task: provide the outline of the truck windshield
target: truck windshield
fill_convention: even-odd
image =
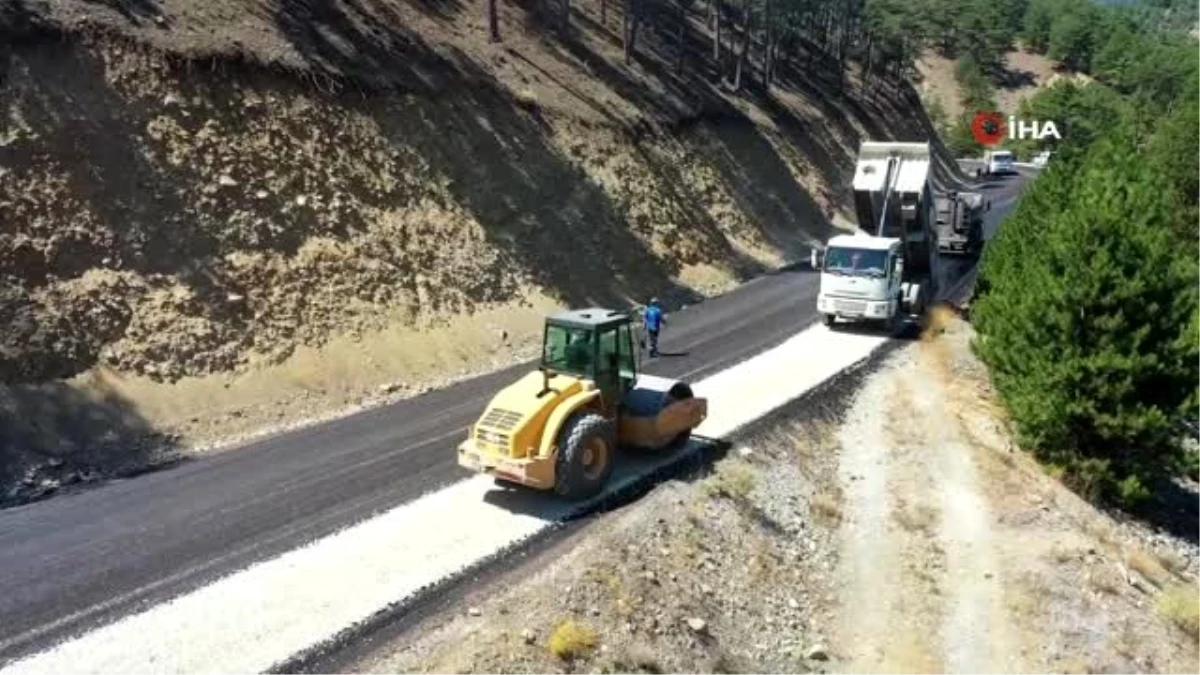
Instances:
[[[993,155],[994,161],[1001,162],[1012,162],[1012,157],[1011,153],[1004,152],[1002,153],[998,152]]]
[[[883,250],[832,247],[826,250],[824,271],[833,274],[855,276],[864,276],[882,278],[886,276],[886,269],[888,252]]]

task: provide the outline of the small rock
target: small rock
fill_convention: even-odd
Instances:
[[[245,296],[241,294],[233,293],[229,293],[226,298],[228,302],[233,303],[239,303],[245,300]]]
[[[295,201],[296,205],[300,206],[304,206],[307,204],[308,198],[303,195],[296,197]]]
[[[162,106],[170,106],[175,105],[179,103],[179,99],[176,95],[172,94],[167,94],[162,100]]]
[[[534,644],[536,641],[536,633],[531,629],[526,628],[521,632],[521,636],[525,644],[530,645]]]
[[[473,617],[477,617],[481,616],[482,612],[480,608],[476,607],[470,607],[468,610],[468,615]]]
[[[589,614],[595,617],[600,615],[601,613],[599,608],[595,607],[591,607],[589,610]]]
[[[160,13],[159,15],[155,15],[153,19],[156,25],[162,27],[166,25],[166,19]]]
[[[400,382],[394,382],[390,383],[385,383],[379,386],[379,391],[385,394],[389,394],[397,392],[405,387],[404,383]]]
[[[789,608],[793,610],[798,610],[800,607],[800,603],[794,598],[788,598],[788,604]]]
[[[743,457],[747,457],[754,453],[750,448],[746,447],[742,447],[738,449],[739,455]]]
[[[828,659],[828,655],[824,645],[816,644],[809,648],[805,655],[808,660],[816,660],[823,661]]]
[[[707,621],[697,617],[687,618],[686,622],[690,630],[696,633],[704,633],[707,629]]]
[[[655,581],[656,577],[655,573],[650,570],[646,570],[642,575],[644,579],[651,582]]]
[[[708,585],[701,585],[701,592],[706,595],[711,595],[713,592],[713,588]]]
[[[258,190],[255,194],[256,198],[260,199],[264,199],[270,195],[266,190]]]
[[[238,185],[238,182],[233,178],[227,174],[222,174],[218,179],[218,184],[225,187],[230,187]]]

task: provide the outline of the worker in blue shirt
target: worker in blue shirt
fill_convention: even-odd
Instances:
[[[645,309],[643,319],[644,327],[649,337],[650,343],[650,357],[658,357],[658,338],[661,328],[667,323],[657,298],[652,298],[649,304]]]

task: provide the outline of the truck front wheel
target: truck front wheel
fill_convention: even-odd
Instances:
[[[616,446],[614,426],[612,422],[595,413],[583,412],[572,415],[560,430],[555,469],[555,492],[570,499],[584,499],[598,494],[612,473]]]
[[[836,315],[832,314],[825,314],[823,318],[824,319],[824,323],[827,327],[832,328],[836,325]]]

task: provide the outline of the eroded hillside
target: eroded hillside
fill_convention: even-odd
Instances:
[[[160,431],[198,441],[240,430],[362,400],[385,382],[415,382],[494,365],[520,350],[546,306],[594,303],[625,305],[653,294],[688,303],[800,256],[843,221],[852,156],[862,137],[924,139],[929,127],[910,89],[835,83],[818,54],[787,65],[768,95],[753,81],[736,95],[718,83],[702,14],[691,17],[685,66],[678,72],[671,35],[648,28],[632,65],[621,62],[620,8],[578,3],[569,38],[544,30],[537,12],[515,5],[502,8],[503,43],[486,43],[484,3],[327,0],[108,0],[7,0],[0,57],[0,325],[0,372],[11,447],[58,459],[86,446],[89,468],[106,465],[96,437],[123,439],[125,429]],[[0,466],[7,479],[18,477],[30,460]]]

